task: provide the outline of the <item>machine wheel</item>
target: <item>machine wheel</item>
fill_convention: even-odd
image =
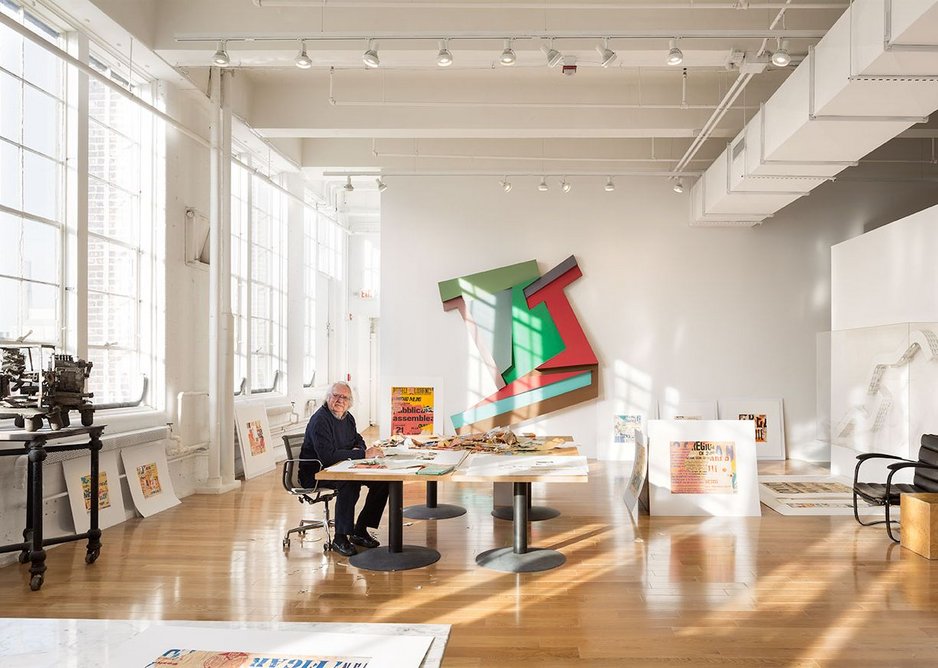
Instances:
[[[82,426],[87,427],[93,425],[93,420],[94,414],[93,410],[84,410],[80,412],[81,422]]]
[[[30,581],[30,588],[32,591],[36,591],[40,589],[43,583],[43,579],[44,579],[42,575],[37,574],[32,577]]]
[[[96,561],[100,554],[100,548],[99,548],[87,553],[85,559],[86,564],[92,564]]]
[[[16,415],[14,418],[14,424],[16,428],[23,429],[25,426],[25,420],[24,416],[20,415]]]
[[[42,428],[42,418],[39,416],[32,416],[25,420],[24,429],[28,432],[34,432]]]

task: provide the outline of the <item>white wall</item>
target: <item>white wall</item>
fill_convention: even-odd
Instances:
[[[938,262],[935,257],[938,246],[938,205],[869,232],[860,237],[834,246],[831,251],[832,291],[831,317],[832,329],[839,330],[907,322],[929,322],[938,320]]]
[[[611,457],[612,415],[638,409],[654,412],[655,401],[676,395],[687,400],[738,397],[784,398],[789,457],[827,460],[828,446],[816,440],[816,333],[830,328],[830,246],[883,222],[883,213],[899,201],[909,208],[934,195],[923,185],[828,183],[760,227],[736,230],[688,228],[687,196],[674,195],[665,179],[646,178],[618,179],[615,193],[602,192],[600,182],[577,183],[569,194],[537,192],[533,183],[518,182],[506,195],[493,178],[394,178],[382,200],[381,377],[438,376],[445,378],[445,414],[457,413],[495,389],[488,372],[468,360],[475,352],[459,314],[442,312],[437,285],[439,281],[535,258],[544,272],[574,253],[584,274],[566,291],[601,363],[601,398],[542,418],[534,427],[542,433],[573,434],[591,456]]]

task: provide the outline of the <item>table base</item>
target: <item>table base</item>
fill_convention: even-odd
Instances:
[[[503,572],[537,572],[553,569],[565,563],[566,557],[561,553],[555,550],[538,548],[528,548],[528,552],[516,553],[513,547],[504,547],[490,550],[480,553],[476,558],[476,563],[481,566]]]
[[[449,504],[439,504],[435,506],[423,505],[417,505],[408,507],[403,510],[403,516],[409,519],[426,520],[432,520],[447,519],[457,517],[466,514],[466,509],[461,506]]]
[[[387,547],[380,547],[367,550],[349,558],[349,562],[352,566],[366,570],[383,571],[394,571],[407,570],[427,566],[438,561],[441,553],[431,548],[411,545],[402,545],[402,552],[393,552]]]
[[[528,509],[527,518],[528,521],[540,521],[554,518],[560,515],[560,511],[551,507],[543,506],[532,506]],[[491,515],[497,519],[508,520],[513,520],[514,516],[513,508],[510,506],[497,506],[491,511]]]

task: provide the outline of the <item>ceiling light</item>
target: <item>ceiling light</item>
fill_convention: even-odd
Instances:
[[[684,192],[684,186],[681,178],[679,177],[676,181],[672,188],[673,192],[680,194]]]
[[[567,182],[565,177],[564,176],[560,186],[563,193],[569,193],[572,188],[572,184],[568,182]]]
[[[368,42],[368,48],[364,53],[362,58],[365,65],[371,68],[376,68],[379,66],[380,62],[375,42],[372,38]]]
[[[612,177],[609,175],[603,189],[607,192],[613,192],[615,189],[615,185]]]
[[[504,180],[500,182],[502,189],[507,193],[511,191],[512,185],[507,175]]]
[[[347,176],[347,180],[345,186],[344,184],[343,189],[347,192],[352,192],[354,191],[354,187],[352,184],[351,180],[351,176]]]
[[[212,58],[214,64],[220,66],[227,66],[230,62],[229,56],[226,51],[226,41],[220,41],[218,44],[217,49]]]
[[[440,40],[440,48],[438,53],[437,62],[438,66],[445,67],[452,65],[453,61],[452,53],[447,49],[447,40],[445,39]]]
[[[512,40],[510,38],[505,40],[504,45],[504,49],[499,58],[501,64],[507,66],[515,65],[516,60],[516,56],[511,47]]]
[[[683,63],[684,57],[683,53],[677,44],[677,40],[673,38],[670,42],[670,49],[667,58],[667,64],[673,66],[679,65]]]
[[[604,38],[602,45],[597,45],[596,50],[600,55],[601,60],[600,63],[603,68],[607,67],[613,63],[617,59],[617,54],[612,50],[608,48],[608,38]]]
[[[305,44],[306,43],[301,41],[301,48],[300,52],[295,59],[295,64],[298,68],[303,69],[307,69],[311,68],[313,64],[311,58],[307,54]]]
[[[788,41],[786,40],[777,39],[777,48],[772,55],[771,60],[774,65],[778,67],[787,67],[791,62],[791,56],[788,50]]]
[[[546,181],[546,177],[542,177],[541,181],[540,182],[537,187],[538,191],[543,192],[544,192],[548,191],[549,187]]]
[[[387,190],[388,187],[379,176],[376,180],[377,188],[379,192],[383,192]]]
[[[560,52],[553,48],[552,40],[551,38],[548,45],[541,46],[541,50],[544,54],[546,58],[548,67],[553,68],[557,66],[562,61],[563,57]]]

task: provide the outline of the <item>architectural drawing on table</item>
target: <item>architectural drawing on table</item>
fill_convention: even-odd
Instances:
[[[921,328],[912,331],[908,337],[912,340],[901,355],[892,362],[875,363],[860,403],[855,402],[849,406],[831,432],[836,443],[855,445],[857,434],[867,432],[875,434],[883,429],[897,405],[895,394],[888,386],[889,382],[898,382],[902,391],[908,391],[909,383],[908,370],[912,362],[924,351],[926,362],[934,362],[938,356],[938,336],[931,329]],[[902,398],[900,402],[903,411],[909,409]],[[903,375],[899,378],[892,378],[896,374],[894,370],[899,370]]]

